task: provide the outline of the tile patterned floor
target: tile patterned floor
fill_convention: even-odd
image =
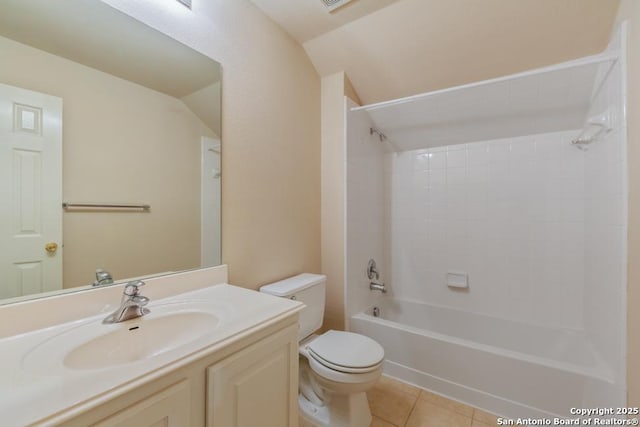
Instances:
[[[486,412],[455,401],[450,400],[383,375],[367,395],[373,419],[371,427],[488,427],[497,425],[497,417]]]

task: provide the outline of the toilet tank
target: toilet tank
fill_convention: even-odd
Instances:
[[[323,321],[325,301],[325,297],[326,275],[321,275],[308,273],[305,273],[279,281],[265,285],[260,288],[260,292],[280,297],[292,299],[305,303],[305,307],[300,313],[299,321],[300,325],[298,339],[301,340],[310,335],[321,327]]]

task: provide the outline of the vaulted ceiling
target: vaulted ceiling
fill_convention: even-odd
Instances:
[[[50,53],[142,85],[178,98],[184,97],[220,81],[221,77],[219,64],[204,55],[118,11],[102,1],[68,0],[61,2],[42,0],[1,0],[0,35]]]
[[[340,71],[345,71],[362,101],[366,104],[510,74],[597,53],[606,48],[620,0],[355,0],[330,14],[319,0],[251,0],[302,45],[321,77]]]
[[[399,0],[352,0],[330,13],[322,0],[250,0],[275,21],[279,24],[301,44],[305,42],[385,7]]]

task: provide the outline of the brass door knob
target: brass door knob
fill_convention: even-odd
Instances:
[[[45,244],[45,249],[48,253],[52,253],[51,254],[56,252],[58,248],[58,244],[54,242],[50,242]]]

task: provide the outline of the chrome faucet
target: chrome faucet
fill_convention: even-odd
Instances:
[[[114,283],[113,279],[111,275],[108,271],[101,269],[96,269],[95,276],[96,274],[96,281],[91,285],[94,286],[98,286],[109,285]]]
[[[120,307],[104,319],[103,323],[108,324],[121,322],[142,316],[149,313],[150,309],[143,307],[148,304],[149,300],[148,298],[139,294],[141,288],[145,283],[139,280],[128,282],[125,286],[122,297]]]
[[[381,291],[382,293],[386,293],[387,291],[384,283],[378,283],[371,281],[369,285],[370,290]]]
[[[376,263],[374,259],[370,259],[367,266],[367,277],[369,278],[370,282],[369,286],[370,290],[380,291],[381,293],[387,293],[385,285],[386,284],[377,282],[379,279],[379,274]]]

